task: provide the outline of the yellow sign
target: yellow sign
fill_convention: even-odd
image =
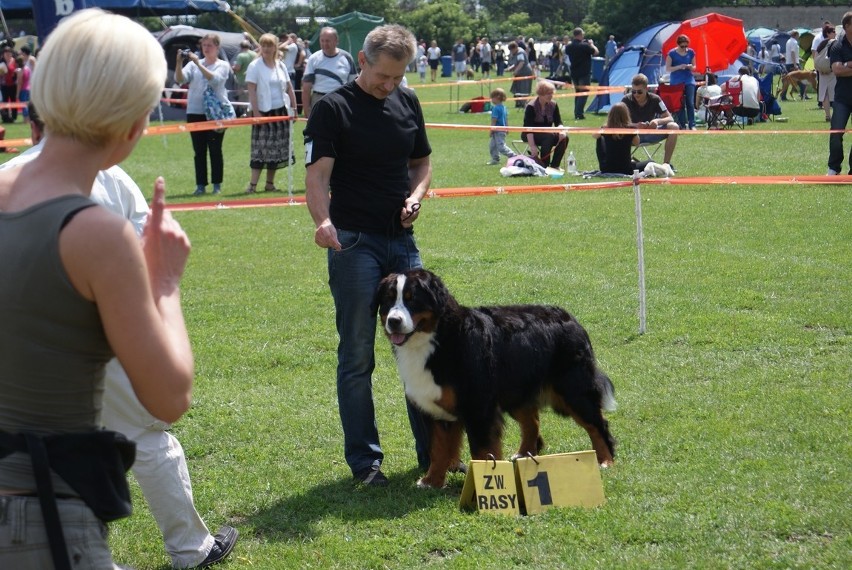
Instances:
[[[460,507],[479,511],[511,515],[519,515],[519,499],[516,485],[515,468],[513,462],[509,461],[490,460],[474,460],[470,462],[460,500]]]
[[[520,458],[515,461],[516,483],[526,514],[536,514],[553,507],[569,506],[595,507],[604,504],[605,500],[598,462],[594,451],[582,451],[570,453]]]

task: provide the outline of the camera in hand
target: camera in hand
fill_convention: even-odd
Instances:
[[[182,57],[185,58],[190,58],[188,57],[192,54],[192,50],[188,49],[181,49],[183,50],[179,50]]]

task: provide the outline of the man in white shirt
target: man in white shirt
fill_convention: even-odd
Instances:
[[[279,50],[282,54],[282,60],[290,75],[291,80],[295,81],[295,71],[296,63],[299,53],[298,37],[295,33],[291,33],[286,36],[281,38],[283,40],[279,44]]]
[[[790,71],[799,69],[799,46],[798,42],[799,34],[795,29],[791,34],[785,46],[785,55],[787,71]]]
[[[321,50],[312,54],[306,64],[305,73],[302,79],[302,95],[304,116],[309,117],[312,106],[325,95],[337,89],[355,78],[357,71],[353,57],[346,51],[338,48],[339,37],[335,27],[325,27],[320,30],[319,38]]]
[[[739,94],[735,99],[732,113],[725,112],[730,119],[732,115],[748,118],[749,123],[753,123],[753,119],[760,114],[760,89],[758,80],[751,75],[747,66],[741,66],[738,71],[739,75],[728,80],[722,87],[723,93]]]

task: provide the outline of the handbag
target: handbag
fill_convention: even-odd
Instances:
[[[224,102],[219,99],[213,89],[208,85],[203,94],[203,100],[206,118],[209,120],[218,121],[236,118],[236,113],[231,103],[226,99]],[[218,133],[225,129],[216,129]]]

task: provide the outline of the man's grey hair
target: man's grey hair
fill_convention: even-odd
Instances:
[[[324,26],[326,27],[322,27],[320,31],[320,35],[324,34],[331,34],[337,38],[338,36],[338,32],[335,27],[328,26]]]
[[[395,24],[376,27],[366,36],[363,46],[364,57],[371,66],[376,63],[380,55],[384,54],[397,61],[403,61],[408,64],[413,60],[416,53],[416,40],[413,34],[405,27]]]

